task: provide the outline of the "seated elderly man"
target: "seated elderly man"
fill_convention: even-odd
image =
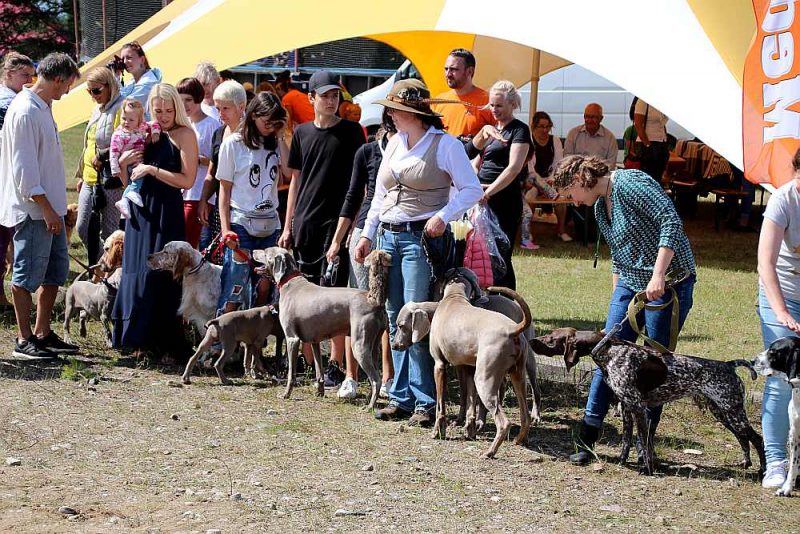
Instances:
[[[616,139],[613,133],[602,125],[603,113],[602,107],[596,103],[589,103],[584,110],[584,124],[571,129],[566,138],[564,146],[564,155],[593,155],[603,159],[609,169],[616,169],[618,148]]]

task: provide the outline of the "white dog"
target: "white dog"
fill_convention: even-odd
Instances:
[[[170,271],[176,281],[182,281],[182,295],[179,313],[188,321],[192,322],[197,328],[201,335],[205,335],[207,322],[214,318],[221,290],[221,266],[207,262],[199,251],[193,248],[189,243],[182,241],[173,241],[166,244],[162,251],[152,254],[148,258],[148,265],[151,269]]]
[[[783,486],[776,491],[776,496],[791,496],[795,481],[800,473],[800,337],[784,337],[776,340],[770,344],[769,348],[755,357],[752,363],[757,371],[766,376],[773,375],[787,381],[792,388],[792,396],[789,406],[790,429],[789,434],[789,446],[790,459],[788,473]]]

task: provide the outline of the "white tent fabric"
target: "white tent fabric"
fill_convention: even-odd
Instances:
[[[737,166],[742,166],[741,84],[737,76],[736,51],[716,49],[709,36],[709,31],[720,41],[730,41],[731,17],[741,14],[746,0],[618,0],[612,2],[507,0],[496,7],[477,0],[406,0],[401,4],[368,0],[350,0],[347,10],[335,9],[318,0],[296,0],[292,2],[266,2],[262,0],[176,0],[88,65],[87,69],[106,62],[111,53],[118,52],[121,42],[140,39],[153,65],[163,69],[165,82],[173,82],[192,73],[197,61],[214,60],[219,68],[226,68],[272,54],[320,42],[372,34],[437,30],[478,34],[508,40],[548,52],[584,66],[637,95],[676,120]],[[85,120],[92,106],[80,86],[54,108],[59,125],[67,127]],[[708,4],[719,5],[719,18],[716,12]],[[698,19],[698,11],[704,15],[703,25]]]

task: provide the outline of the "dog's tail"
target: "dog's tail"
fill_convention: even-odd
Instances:
[[[752,380],[756,380],[758,376],[751,362],[743,359],[737,359],[724,362],[729,366],[735,371],[736,368],[740,366],[748,368],[750,372]]]
[[[391,257],[387,252],[380,250],[375,250],[370,253],[368,289],[367,300],[370,305],[383,307],[387,299],[388,279],[388,273],[391,262]]]
[[[523,314],[523,318],[521,322],[516,323],[516,328],[512,331],[512,335],[519,335],[529,327],[532,321],[532,318],[530,310],[524,299],[517,292],[505,287],[492,286],[487,288],[487,293],[493,293],[500,294],[515,301],[520,308]]]

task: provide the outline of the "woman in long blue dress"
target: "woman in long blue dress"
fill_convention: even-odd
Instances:
[[[145,350],[156,352],[173,359],[187,349],[178,310],[182,291],[169,272],[151,271],[147,265],[148,255],[161,250],[170,241],[185,239],[182,190],[191,186],[195,177],[198,158],[197,141],[176,89],[168,84],[159,84],[153,87],[149,97],[149,107],[154,119],[158,121],[163,132],[158,141],[147,146],[143,152],[128,151],[120,159],[122,181],[143,179],[141,194],[144,203],[142,207],[133,206],[131,217],[126,224],[122,279],[113,311],[114,329],[114,346],[134,349],[138,353]],[[128,165],[135,165],[128,177]]]

